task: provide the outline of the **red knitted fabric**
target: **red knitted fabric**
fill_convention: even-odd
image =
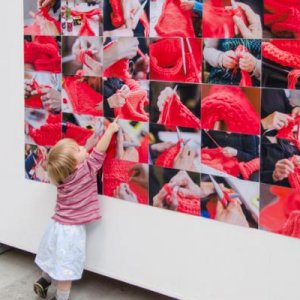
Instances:
[[[71,103],[73,112],[79,114],[84,114],[96,116],[102,116],[103,112],[98,108],[99,104],[101,103],[103,99],[102,94],[96,91],[85,82],[79,79],[82,79],[77,76],[72,77],[64,77],[64,88],[68,96]]]
[[[176,201],[178,204],[176,211],[193,215],[199,216],[200,214],[200,197],[194,196],[184,196],[179,192],[175,193]],[[170,184],[166,184],[162,187],[167,193],[164,200],[165,200],[167,204],[171,204],[173,202],[172,197],[174,197],[173,188]]]
[[[288,87],[294,88],[296,84],[296,78],[298,78],[300,71],[300,40],[270,40],[270,42],[262,42],[262,56],[267,59],[272,61],[282,66],[291,68],[296,70],[292,70],[288,76]]]
[[[127,119],[137,121],[149,121],[149,114],[145,111],[145,107],[149,104],[149,100],[147,95],[147,91],[146,91],[140,87],[139,83],[132,79],[125,80],[125,84],[129,87],[130,91],[126,97],[125,103],[122,107],[114,109],[114,114],[122,119]]]
[[[174,162],[174,160],[179,152],[183,141],[181,138],[177,143],[177,144],[165,150],[157,157],[155,161],[155,165],[168,168],[173,168]]]
[[[277,137],[280,138],[286,139],[290,141],[292,143],[300,150],[300,139],[299,141],[300,135],[300,116],[298,116],[291,120],[289,121],[287,126],[284,127],[280,129],[277,133]],[[296,125],[297,126],[297,130],[296,135],[295,137],[294,128]]]
[[[143,138],[140,143],[141,143],[139,147],[137,148],[139,155],[139,162],[143,163],[148,164],[148,160],[149,144],[149,134],[146,134]]]
[[[121,27],[125,22],[124,16],[123,9],[122,5],[121,0],[109,0],[112,10],[111,16],[111,20],[114,27]]]
[[[191,54],[185,41],[184,45],[186,62],[186,76],[184,72],[180,39],[165,38],[156,41],[150,44],[150,79],[155,80],[163,80],[176,82],[193,82],[197,83],[201,82],[202,49],[202,43],[201,39],[189,39],[192,50]]]
[[[281,2],[274,0],[265,0],[264,3],[265,12],[264,17],[264,25],[270,28],[271,32],[277,35],[283,33],[289,32],[298,35],[300,34],[300,28],[298,25],[300,21],[300,4],[298,0],[293,0]]]
[[[43,7],[35,14],[35,18],[39,16],[41,16],[45,18],[47,20],[53,23],[56,27],[60,35],[61,31],[61,25],[59,21],[52,17],[49,13],[49,12],[48,8],[44,7]],[[39,24],[35,21],[32,25],[26,26],[24,26],[24,35],[41,35],[41,32]]]
[[[258,157],[247,162],[240,162],[239,164],[240,172],[243,178],[243,179],[248,180],[253,173],[259,171],[260,161],[260,160]]]
[[[258,135],[260,131],[260,120],[259,115],[254,108],[240,88],[236,87],[229,87],[221,86],[223,87],[214,86],[207,97],[203,98],[201,102],[202,122],[202,127],[206,129],[214,129],[214,125],[219,121],[224,121],[228,131],[232,132],[256,135]]]
[[[37,94],[31,96],[27,98],[25,98],[25,106],[28,107],[38,109],[43,108],[43,102],[41,99],[42,94],[41,89],[43,87],[49,87],[47,86],[40,86],[34,79],[31,85],[31,88],[36,91]]]
[[[93,131],[85,128],[80,127],[71,123],[67,122],[66,125],[66,130],[64,134],[63,132],[63,138],[70,138],[75,140],[79,145],[84,146],[89,138],[90,138],[93,133]]]
[[[25,64],[33,64],[35,71],[46,71],[56,73],[61,73],[61,60],[60,51],[56,40],[52,37],[40,36],[36,36],[33,42],[24,41],[24,60]]]
[[[165,0],[160,17],[155,27],[155,29],[158,35],[164,37],[195,37],[195,35],[190,11],[185,11],[180,8],[180,0]]]
[[[296,164],[296,156],[294,156],[288,159],[293,163],[294,167],[294,172],[290,172],[288,176],[288,180],[291,187],[293,188],[300,189],[300,166]]]
[[[279,232],[279,233],[292,237],[300,238],[300,210],[299,210],[291,212],[289,217],[283,227]]]
[[[201,127],[201,121],[185,106],[183,104],[180,100],[179,96],[175,93],[171,94],[165,101],[163,105],[163,109],[160,114],[159,119],[157,123],[162,124],[166,126],[177,126],[197,128],[200,129]]]
[[[89,23],[91,19],[98,16],[98,18],[101,14],[101,9],[93,9],[91,10],[86,12],[82,12],[74,10],[71,10],[71,15],[73,16],[77,16],[81,17],[82,21],[80,29],[78,35],[81,36],[95,36],[96,34],[93,30]]]
[[[226,9],[221,5],[213,5],[210,3],[203,3],[203,19],[202,23],[203,33],[203,37],[218,38],[233,38],[235,35],[234,28],[235,24],[233,20],[233,16],[237,16],[241,17],[245,24],[248,25],[246,16],[241,8],[239,7],[235,9]]]
[[[53,146],[62,138],[61,129],[61,114],[54,115],[50,113],[45,123],[39,128],[34,128],[30,126],[28,135],[32,138],[37,145],[44,146]]]
[[[201,157],[201,162],[206,165],[218,170],[224,172],[233,176],[238,176],[240,173],[239,163],[236,157],[227,157],[223,154],[222,149],[223,148],[216,148],[212,149],[206,148],[202,148],[201,151],[202,156]]]

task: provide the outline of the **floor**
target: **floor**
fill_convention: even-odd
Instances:
[[[39,299],[32,291],[32,284],[38,277],[40,273],[38,269],[33,262],[34,257],[32,254],[15,249],[13,249],[0,255],[0,300],[35,300]],[[89,300],[93,299],[110,300],[170,300],[171,298],[164,296],[118,281],[89,272],[85,272],[82,280],[74,284],[71,296],[72,296],[71,300]],[[49,300],[55,292],[55,287],[51,287],[48,296]]]

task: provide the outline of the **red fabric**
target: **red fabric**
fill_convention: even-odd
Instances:
[[[199,216],[200,214],[200,197],[194,196],[185,196],[178,192],[175,195],[177,204],[178,203],[176,211],[181,212],[193,215]],[[168,193],[165,197],[165,201],[170,205],[173,201],[172,197],[174,197],[173,187],[169,184],[164,184],[163,189]]]
[[[174,162],[174,160],[179,152],[183,141],[181,138],[177,143],[177,144],[165,150],[157,157],[155,161],[155,165],[168,168],[173,168]]]
[[[248,180],[253,173],[259,171],[260,161],[260,160],[258,157],[247,162],[240,162],[239,164],[240,172],[243,178],[243,179]]]
[[[149,142],[149,134],[146,134],[141,141],[141,145],[137,148],[139,155],[139,162],[143,163],[148,164]]]
[[[297,36],[300,34],[300,29],[299,25],[300,19],[300,4],[298,0],[293,0],[281,2],[274,0],[264,0],[264,6],[265,10],[264,17],[264,25],[268,27],[273,34],[277,35],[283,33],[283,34],[287,32],[292,33]]]
[[[300,150],[300,116],[298,116],[291,120],[289,121],[287,126],[284,127],[280,129],[277,133],[277,137],[279,138],[286,139],[292,143]],[[297,130],[296,135],[295,137],[294,128],[296,125],[297,126]]]
[[[31,88],[36,91],[37,94],[31,96],[27,98],[25,98],[25,106],[28,107],[32,108],[39,109],[43,108],[43,101],[41,100],[41,96],[43,95],[40,89],[43,87],[49,87],[47,86],[40,86],[34,79],[31,85]]]
[[[262,56],[267,59],[274,62],[279,65],[293,69],[289,72],[288,79],[288,88],[295,88],[298,78],[300,74],[300,40],[271,40],[268,42],[262,42]]]
[[[35,71],[46,71],[56,73],[61,73],[61,60],[60,51],[57,43],[54,37],[50,37],[42,36],[38,36],[31,42],[24,40],[24,60],[25,64],[33,64]]]
[[[223,148],[216,148],[212,149],[206,148],[204,148],[200,150],[202,155],[201,158],[201,162],[206,165],[218,170],[237,177],[240,173],[239,163],[236,157],[227,157],[223,154],[222,149]]]
[[[66,92],[71,103],[73,112],[77,114],[84,114],[96,116],[102,116],[103,112],[97,108],[103,100],[102,94],[96,91],[91,87],[89,86],[87,82],[81,80],[81,78],[77,76],[72,77],[64,77],[64,88]]]
[[[45,123],[39,128],[34,128],[30,126],[28,135],[32,138],[37,145],[44,146],[53,146],[62,138],[61,129],[61,114],[53,115],[55,114],[49,114],[47,119]]]
[[[55,25],[57,29],[59,34],[61,34],[61,25],[59,21],[52,17],[49,13],[49,12],[48,8],[44,7],[45,8],[41,8],[35,15],[35,18],[39,16],[39,17],[41,16],[45,18],[47,20],[51,22]],[[35,21],[32,25],[26,26],[24,26],[24,35],[41,35],[41,32],[40,27],[37,21]]]
[[[247,19],[242,9],[239,7],[235,9],[225,9],[222,3],[213,3],[203,3],[203,19],[202,23],[203,33],[203,37],[218,38],[234,38],[235,34],[234,28],[235,24],[233,20],[233,16],[239,16],[243,20],[246,25],[248,25]]]
[[[66,130],[63,134],[63,138],[70,138],[75,140],[79,145],[84,146],[89,138],[90,138],[93,133],[93,131],[85,128],[80,127],[71,123],[67,122],[66,125]]]
[[[96,34],[93,30],[89,23],[91,19],[97,16],[99,16],[100,18],[101,13],[101,9],[93,9],[91,10],[86,12],[82,12],[74,10],[71,10],[71,14],[73,17],[76,16],[80,16],[82,20],[81,26],[78,35],[81,36],[95,36]]]
[[[296,156],[294,156],[288,159],[293,163],[294,167],[294,172],[290,172],[288,176],[288,180],[291,187],[299,190],[300,188],[300,167],[297,163],[296,165]]]
[[[121,0],[109,0],[112,10],[111,16],[111,20],[114,27],[120,27],[125,24],[123,9],[122,5]]]
[[[279,232],[279,233],[292,237],[300,238],[300,210],[296,211],[293,211],[290,215],[283,227]]]
[[[202,48],[202,43],[201,39],[189,39],[192,50],[191,53],[185,40],[184,44],[186,63],[186,75],[184,74],[182,54],[181,44],[180,39],[164,38],[151,43],[150,46],[150,79],[155,80],[162,80],[178,82],[190,82],[201,83]]]
[[[157,23],[155,29],[158,35],[164,37],[195,37],[195,35],[192,20],[192,16],[190,11],[185,11],[180,8],[180,0],[166,0],[163,5],[161,14]]]
[[[132,79],[125,80],[125,84],[129,87],[130,91],[126,97],[125,103],[122,107],[114,109],[114,114],[122,119],[127,119],[137,121],[149,121],[149,114],[145,111],[145,107],[149,104],[149,100],[147,95],[147,91],[141,88],[138,82]]]
[[[167,98],[163,105],[163,109],[160,114],[159,119],[157,123],[162,124],[166,126],[177,126],[197,128],[200,129],[201,127],[201,121],[186,107],[184,105],[180,100],[179,96],[175,92]]]
[[[213,86],[208,96],[202,99],[201,104],[202,120],[202,127],[206,129],[214,129],[214,125],[219,121],[224,121],[228,131],[238,133],[258,135],[260,131],[260,119],[259,115],[249,101],[241,89],[238,87]]]

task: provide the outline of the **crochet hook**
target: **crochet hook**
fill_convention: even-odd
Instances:
[[[187,73],[186,62],[185,51],[184,46],[184,42],[183,38],[180,38],[181,48],[182,53],[183,67],[184,75],[188,74]]]

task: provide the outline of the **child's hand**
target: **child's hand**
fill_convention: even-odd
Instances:
[[[227,69],[231,69],[235,68],[237,64],[236,55],[234,51],[230,50],[231,51],[227,51],[222,54],[222,60],[221,58],[222,64],[222,66]]]
[[[255,67],[257,62],[255,57],[251,54],[246,52],[242,54],[242,58],[239,61],[239,66],[241,70],[245,71],[250,73],[254,71]]]
[[[107,131],[108,131],[112,134],[113,134],[119,131],[119,127],[120,128],[117,122],[118,122],[118,118],[116,118],[108,127]]]

